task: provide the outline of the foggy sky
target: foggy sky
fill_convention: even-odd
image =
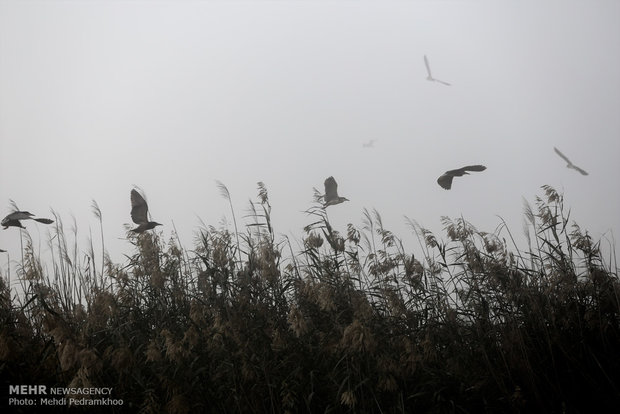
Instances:
[[[92,198],[102,209],[106,247],[117,262],[132,250],[125,238],[123,223],[130,223],[129,192],[134,184],[145,191],[153,219],[163,224],[163,237],[170,238],[174,222],[184,247],[192,248],[192,234],[201,221],[218,226],[223,216],[230,218],[227,201],[220,196],[214,180],[222,181],[230,190],[238,219],[247,213],[248,199],[256,199],[256,182],[263,181],[269,190],[275,231],[300,238],[303,226],[313,221],[302,212],[311,206],[313,186],[322,191],[324,179],[332,174],[339,183],[339,193],[352,201],[328,208],[332,225],[344,234],[347,222],[361,226],[362,208],[378,209],[386,227],[404,239],[409,250],[416,251],[417,243],[404,223],[405,214],[442,237],[440,216],[463,217],[481,230],[494,231],[503,216],[514,234],[522,234],[522,196],[532,203],[545,183],[564,193],[572,218],[596,238],[620,235],[620,196],[618,190],[620,143],[620,2],[614,1],[118,1],[0,1],[0,217],[10,213],[9,198],[21,208],[47,218],[52,208],[62,217],[67,230],[77,223],[79,247],[85,249],[90,229],[97,249],[99,245],[98,227],[90,209]],[[455,180],[451,191],[442,190],[435,181],[444,171],[472,164],[485,164],[488,170]],[[0,248],[9,250],[11,261],[20,258],[18,229],[0,230]],[[48,228],[33,222],[24,223],[45,254]],[[591,175],[585,177],[570,169],[553,151],[554,145]],[[427,54],[435,77],[451,83],[451,87],[427,81],[423,56]],[[376,140],[372,149],[362,147],[370,139]]]

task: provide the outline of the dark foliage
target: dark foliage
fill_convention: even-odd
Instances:
[[[620,396],[620,286],[616,267],[603,260],[599,245],[564,216],[563,197],[547,186],[544,200],[538,198],[535,212],[527,205],[525,215],[533,240],[528,251],[510,250],[501,235],[481,232],[463,220],[444,219],[446,243],[411,221],[423,252],[419,257],[405,251],[399,239],[382,226],[380,215],[366,211],[362,230],[349,225],[345,236],[333,229],[321,207],[308,211],[315,220],[307,229],[298,253],[287,240],[275,241],[266,189],[260,183],[259,200],[251,205],[251,222],[241,234],[224,229],[201,228],[194,251],[185,251],[172,239],[166,245],[157,234],[128,235],[136,250],[123,267],[109,263],[97,273],[92,250],[83,265],[60,243],[52,275],[47,275],[27,243],[20,277],[24,294],[13,298],[3,278],[0,282],[0,370],[4,389],[10,384],[42,384],[66,387],[113,387],[113,397],[125,401],[122,407],[102,407],[88,412],[189,413],[193,412],[294,413],[352,412],[369,413],[419,412],[424,413],[590,413],[617,406]],[[62,237],[62,223],[57,219],[57,241]],[[80,409],[60,407],[57,412],[76,412]]]

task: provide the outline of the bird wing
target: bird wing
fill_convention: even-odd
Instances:
[[[330,176],[330,177],[326,179],[324,183],[325,191],[325,195],[324,200],[325,202],[329,202],[331,200],[338,198],[337,188],[337,184],[333,176]]]
[[[572,162],[559,150],[555,147],[554,146],[554,151],[564,160],[569,164],[573,165],[572,164]]]
[[[144,198],[134,189],[132,189],[131,194],[131,207],[132,205],[131,213],[131,217],[134,223],[139,224],[148,222],[147,216],[148,212],[148,206]]]
[[[47,218],[34,218],[32,219],[40,223],[46,224],[50,224],[54,222],[55,221]]]
[[[466,171],[473,171],[478,172],[486,170],[486,167],[482,165],[473,165],[471,166],[466,166],[462,168],[461,169],[461,170]]]
[[[451,86],[451,84],[441,80],[434,78],[432,79],[435,80],[437,82],[438,82],[447,86]]]
[[[432,76],[429,63],[426,55],[424,55],[424,60],[428,75],[428,76],[432,78]]]
[[[583,175],[589,175],[586,171],[575,165],[571,164],[570,163],[571,168],[575,169]]]
[[[453,176],[447,173],[446,173],[442,175],[437,179],[437,183],[443,188],[447,190],[449,190],[451,187]]]
[[[448,175],[453,177],[457,176],[458,177],[468,174],[467,171],[483,171],[487,168],[486,167],[482,165],[469,165],[471,166],[467,166],[452,170],[446,171],[443,175]]]

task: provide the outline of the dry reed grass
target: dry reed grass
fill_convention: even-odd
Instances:
[[[442,219],[448,239],[444,242],[412,220],[408,220],[420,243],[421,256],[405,250],[400,240],[384,227],[379,213],[364,211],[362,229],[349,225],[344,235],[335,230],[318,204],[307,211],[313,222],[307,226],[300,251],[296,253],[287,238],[276,242],[267,190],[260,182],[258,200],[251,203],[246,233],[224,229],[204,226],[197,234],[194,251],[184,251],[174,237],[166,243],[158,233],[127,236],[135,249],[123,267],[110,262],[103,247],[101,268],[95,268],[95,252],[92,243],[84,256],[77,249],[75,225],[68,240],[59,215],[49,245],[55,254],[50,270],[42,265],[27,235],[20,275],[24,294],[14,298],[4,279],[0,279],[0,356],[3,384],[45,384],[49,386],[110,386],[125,405],[101,412],[179,413],[202,412],[296,413],[301,412],[421,412],[436,413],[493,412],[594,412],[620,400],[620,285],[615,262],[603,259],[599,244],[566,216],[562,196],[548,186],[534,208],[525,203],[525,228],[530,238],[529,251],[518,251],[504,225],[495,234],[483,233],[462,219]],[[93,201],[94,215],[101,221],[101,211]],[[220,184],[222,193],[230,201],[228,190]]]

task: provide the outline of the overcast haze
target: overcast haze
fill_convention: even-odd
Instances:
[[[572,218],[596,238],[619,234],[620,120],[620,2],[616,1],[98,1],[0,1],[0,217],[10,213],[10,198],[21,208],[46,218],[54,208],[69,229],[74,215],[78,224],[79,246],[85,250],[89,226],[99,247],[98,227],[90,209],[94,198],[102,209],[107,248],[116,262],[131,251],[122,224],[130,222],[129,192],[134,184],[145,191],[153,219],[164,224],[163,235],[169,238],[173,220],[187,249],[200,220],[216,226],[230,213],[214,182],[220,179],[229,189],[239,218],[256,195],[256,182],[263,181],[268,187],[276,232],[301,238],[303,226],[312,221],[302,212],[312,205],[313,186],[322,191],[325,178],[333,174],[339,184],[339,193],[351,201],[328,208],[333,227],[344,233],[349,222],[360,226],[363,207],[379,210],[386,226],[404,239],[410,251],[418,248],[403,218],[404,214],[442,236],[440,216],[463,217],[481,230],[494,231],[502,215],[515,235],[522,232],[522,196],[532,202],[544,183],[564,192]],[[472,164],[485,164],[488,170],[455,180],[451,191],[442,190],[435,181],[444,171]],[[0,248],[9,250],[11,261],[19,258],[19,231],[14,228],[0,231]],[[590,176],[571,171],[553,151],[555,145]],[[48,227],[32,222],[24,222],[35,240],[46,240]],[[452,86],[427,81],[423,57],[427,55],[434,75]],[[374,138],[373,149],[362,145]]]

